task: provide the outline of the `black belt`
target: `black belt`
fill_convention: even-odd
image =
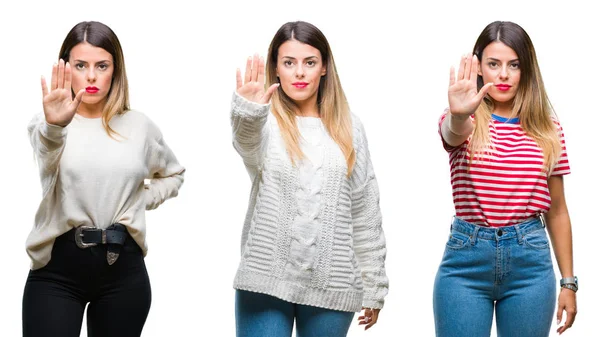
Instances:
[[[119,256],[120,250],[129,235],[125,226],[116,222],[106,229],[101,229],[89,226],[80,226],[76,228],[74,238],[78,247],[83,249],[95,246],[99,244],[105,244],[107,247],[107,261],[109,265],[115,263]]]

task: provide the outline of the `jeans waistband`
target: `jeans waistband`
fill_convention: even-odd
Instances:
[[[469,237],[487,240],[496,240],[511,239],[515,238],[521,241],[524,236],[533,231],[546,227],[540,217],[531,218],[521,223],[510,226],[496,227],[486,227],[473,224],[466,221],[455,216],[453,219],[451,226],[451,230],[452,230],[468,235]]]

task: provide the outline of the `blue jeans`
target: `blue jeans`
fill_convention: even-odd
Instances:
[[[543,224],[539,218],[528,220],[518,225],[495,228],[477,226],[455,217],[451,227],[451,233],[435,281],[433,299],[436,333],[438,337],[490,336],[493,314],[495,309],[497,334],[500,337],[548,337],[556,302],[556,282],[551,257],[549,244]]]
[[[236,337],[291,337],[294,320],[296,318],[296,336],[301,337],[345,337],[349,329],[354,313],[296,304],[282,300],[272,296],[254,292],[236,290],[235,308],[236,324]]]

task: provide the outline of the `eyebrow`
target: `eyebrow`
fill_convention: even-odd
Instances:
[[[304,59],[304,60],[313,59],[318,59],[318,57],[316,56],[310,56],[305,58]],[[296,58],[289,56],[284,56],[281,58],[285,59],[289,59],[296,60]]]
[[[486,59],[494,61],[501,62],[499,59],[489,57]],[[512,62],[519,61],[518,57],[517,59],[510,60],[507,62]]]
[[[108,60],[102,60],[97,62],[95,63],[109,63],[112,61]],[[87,61],[81,60],[79,59],[74,60],[77,62],[85,63],[89,63]]]

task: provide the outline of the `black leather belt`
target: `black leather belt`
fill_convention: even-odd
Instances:
[[[129,235],[125,226],[116,222],[106,229],[101,229],[89,226],[80,226],[76,228],[74,238],[75,242],[79,248],[84,249],[102,244],[107,245],[107,261],[109,265],[114,264],[118,258],[121,248]]]

